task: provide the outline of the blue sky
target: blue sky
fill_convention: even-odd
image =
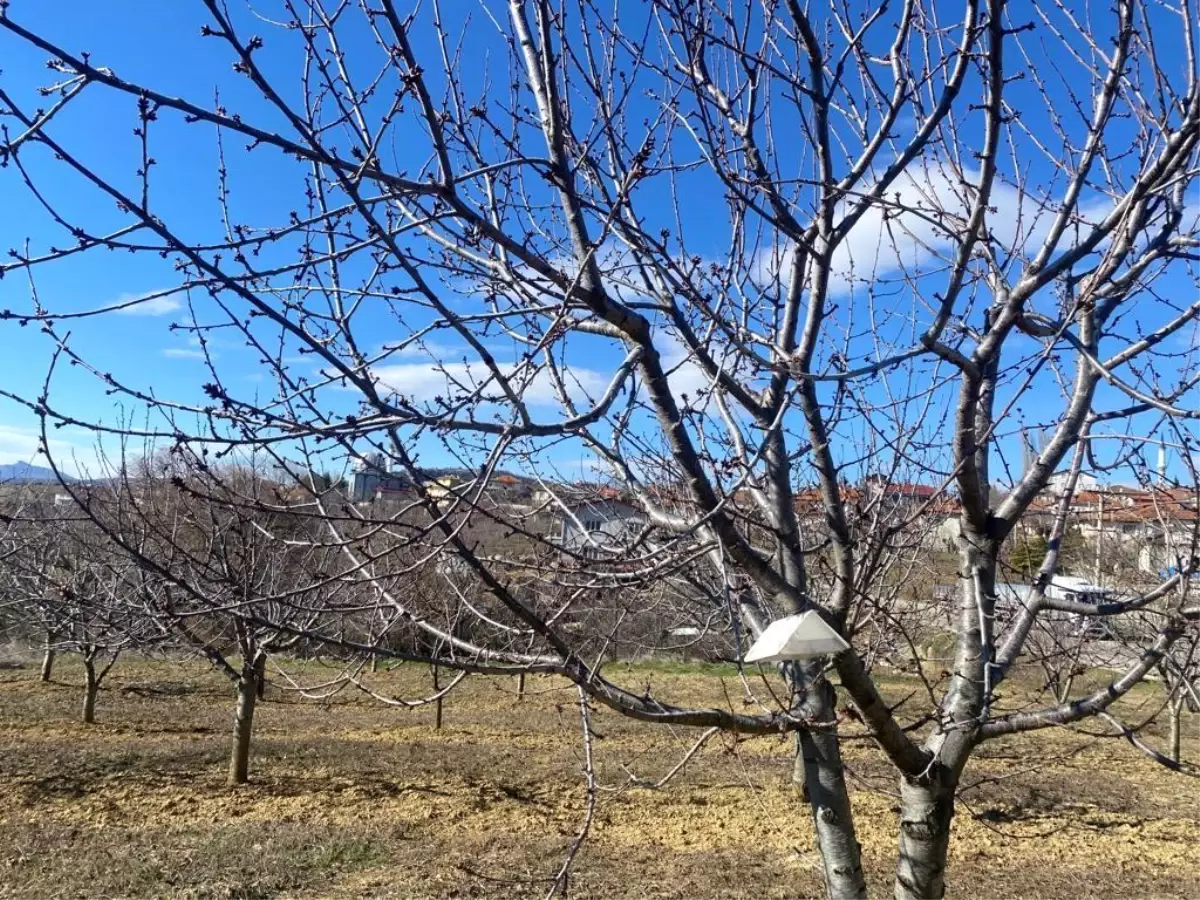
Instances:
[[[198,40],[198,16],[180,16],[176,4],[145,2],[121,4],[14,4],[10,12],[76,49],[92,48],[124,76],[155,78],[169,91],[212,99],[214,83],[229,81],[221,65]],[[187,355],[195,349],[166,330],[181,305],[173,296],[117,316],[83,320],[70,330],[81,351],[103,371],[143,373],[162,392],[177,395],[195,392],[197,363]],[[80,310],[108,304],[173,285],[176,279],[169,266],[147,254],[115,259],[86,255],[36,269],[36,289],[46,307]],[[87,104],[78,104],[61,121],[58,133],[64,142],[86,148],[93,158],[107,163],[115,170],[126,167],[137,147],[129,101],[100,93]],[[33,253],[71,244],[9,167],[2,173],[6,212],[0,227],[0,247],[22,249],[27,238]],[[37,394],[54,343],[33,326],[22,329],[5,327],[0,379],[16,393]],[[164,167],[162,193],[215,198],[215,187],[207,191],[188,191],[188,182],[212,178],[215,149],[211,142],[175,139],[163,156],[179,160],[179,166]],[[3,51],[3,85],[18,96],[28,97],[30,89],[54,82],[42,52],[6,36]],[[49,182],[55,202],[65,202],[90,224],[119,226],[123,221],[110,202],[84,187],[78,179],[60,177]],[[111,418],[121,413],[88,376],[74,370],[61,372],[56,391],[70,407]],[[9,402],[0,407],[0,459],[29,458],[36,419]],[[20,311],[30,308],[28,279],[19,270],[0,281],[0,307]],[[61,433],[63,451],[78,441],[86,458],[90,439],[69,428]],[[183,206],[176,214],[200,224],[212,210]]]
[[[9,15],[73,51],[85,50],[123,77],[208,106],[216,101],[265,127],[286,127],[279,116],[231,69],[229,53],[216,40],[199,35],[207,16],[199,3],[116,0],[104,3],[48,3],[14,0]],[[110,372],[140,390],[184,403],[202,402],[202,385],[213,379],[194,335],[171,327],[195,314],[200,322],[216,322],[220,315],[203,291],[171,293],[118,313],[61,324],[75,351],[102,373]],[[211,127],[187,125],[165,114],[152,128],[153,208],[178,234],[200,241],[218,240],[222,232],[216,135]],[[123,303],[179,284],[171,262],[149,253],[129,254],[100,250],[34,268],[34,287],[42,304],[59,312]],[[128,191],[136,191],[139,150],[132,99],[90,87],[86,98],[69,106],[49,130],[55,138]],[[226,135],[224,150],[231,175],[229,204],[238,220],[257,227],[278,224],[303,203],[303,169],[270,149],[247,153],[240,139]],[[682,200],[655,181],[638,197],[643,209],[660,204],[662,222],[672,222],[671,203],[680,202],[686,212],[689,251],[719,261],[728,250],[731,228],[718,185],[709,176],[689,175],[682,180]],[[28,245],[33,255],[72,243],[10,167],[1,171],[0,252]],[[109,199],[60,169],[40,149],[23,157],[49,203],[98,232],[127,222]],[[874,306],[888,334],[858,328],[849,347],[869,357],[876,337],[896,342],[928,320],[907,314],[906,287],[877,284],[874,294],[846,282],[835,294],[843,316],[865,317]],[[495,47],[496,31],[479,4],[452,4],[445,13],[467,24],[465,51],[454,66],[472,94],[505,91],[508,78]],[[0,384],[26,397],[38,395],[55,344],[35,326],[0,325]],[[379,365],[379,377],[409,393],[432,396],[445,375],[430,369],[430,356],[440,357],[452,374],[470,378],[474,371],[459,359],[463,346],[445,334],[433,336],[424,349],[406,348]],[[126,399],[114,402],[97,378],[78,367],[61,366],[54,378],[52,400],[64,410],[111,424],[126,416],[143,422],[144,411]],[[230,331],[206,332],[208,348],[225,385],[238,396],[270,395],[269,374],[254,351]],[[0,33],[0,85],[24,103],[38,87],[54,82],[42,52]],[[572,368],[580,391],[596,396],[621,361],[621,350],[611,341],[583,338],[573,342]],[[0,401],[0,463],[33,456],[36,418],[9,401]],[[1059,408],[1053,374],[1043,371],[1036,390],[1024,397],[1003,442],[1006,454],[1016,465],[1018,421],[1045,422]],[[360,317],[359,338],[371,352],[402,337],[396,314],[412,327],[426,324],[428,313],[399,306]],[[268,25],[257,23],[268,38],[265,67],[296,90],[294,49]],[[0,281],[0,309],[30,310],[32,289],[24,271],[16,270]],[[859,271],[871,268],[883,223],[870,217],[849,241]],[[953,398],[944,392],[907,410],[935,440]],[[394,168],[418,170],[427,160],[420,141],[404,142],[402,130],[386,151]],[[413,41],[436,90],[440,77],[438,50],[426,28],[416,28]],[[70,427],[56,431],[54,451],[91,456],[91,435]],[[1038,94],[1028,85],[1016,85],[1016,98],[1033,127],[1047,124]],[[577,444],[558,445],[546,458],[573,475],[585,470]],[[1195,297],[1195,274],[1184,270],[1165,274],[1161,292]],[[869,439],[870,421],[847,422],[841,434],[846,458],[855,456],[850,445]],[[320,377],[320,366],[285,346],[279,351],[293,371]],[[502,335],[488,334],[485,342],[501,362],[517,359],[517,349]],[[454,450],[427,439],[421,445],[428,465],[451,463]],[[321,401],[331,413],[353,411],[353,395],[328,390]],[[1054,169],[1030,153],[1025,177],[1054,184]],[[656,107],[650,100],[638,100],[627,122],[631,137]],[[1001,190],[993,227],[1004,228],[1020,213],[1019,200],[1006,209]],[[454,296],[455,283],[439,282],[460,309],[480,308],[479,298]],[[346,35],[348,49],[369,46],[369,34],[354,25]],[[675,375],[680,389],[696,391],[697,373],[685,366]],[[265,251],[259,263],[292,258],[293,245]],[[907,374],[918,382],[933,377],[934,367],[923,361]],[[875,384],[863,388],[865,400],[884,403],[887,389]],[[370,73],[351,51],[348,62],[355,77],[366,80]],[[917,242],[906,248],[918,270],[928,262]],[[1085,200],[1099,215],[1109,200],[1098,194]],[[925,172],[919,187],[938,191],[936,176]],[[251,34],[256,25],[243,11],[237,21]],[[1196,338],[1193,330],[1179,337],[1181,353]],[[677,133],[675,153],[686,154],[688,141]],[[351,275],[364,275],[365,262],[347,266]],[[534,411],[550,415],[552,405],[538,402]],[[971,115],[964,114],[964,130],[971,131]],[[895,281],[895,265],[883,271]]]

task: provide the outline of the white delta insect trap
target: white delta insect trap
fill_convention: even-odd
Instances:
[[[782,618],[771,623],[754,643],[744,657],[745,663],[771,663],[797,660],[839,653],[850,648],[849,644],[812,609],[803,613]]]

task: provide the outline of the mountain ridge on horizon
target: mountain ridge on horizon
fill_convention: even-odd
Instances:
[[[12,463],[0,464],[0,483],[7,482],[55,482],[59,480],[52,469],[25,461],[19,461]],[[63,475],[68,480],[73,482],[73,478]]]

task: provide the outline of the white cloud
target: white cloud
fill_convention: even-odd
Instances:
[[[883,203],[869,207],[833,253],[829,293],[837,297],[848,293],[856,286],[903,273],[915,278],[945,264],[945,257],[957,244],[957,233],[970,216],[973,193],[950,168],[933,161],[909,169],[885,192]],[[1059,207],[1042,205],[1032,196],[999,179],[993,187],[986,224],[995,245],[1005,251],[1021,254],[1039,246],[1052,224]],[[785,275],[794,250],[790,247],[765,251],[755,263],[753,275],[761,285]],[[1080,204],[1077,215],[1086,223],[1095,223],[1112,208],[1109,199]],[[1060,250],[1072,245],[1074,234],[1069,228],[1060,245]],[[971,183],[978,182],[979,172],[969,171],[963,175]]]
[[[39,452],[40,435],[32,429],[0,424],[0,464],[4,464],[31,461]]]
[[[371,370],[376,382],[413,403],[428,403],[439,397],[450,400],[482,388],[480,399],[486,402],[507,402],[502,385],[493,377],[491,371],[480,362],[439,363],[429,361],[376,366]],[[559,406],[560,399],[553,379],[545,369],[505,362],[497,364],[502,376],[508,379],[513,390],[528,404],[534,406]],[[611,381],[611,374],[579,366],[567,366],[562,369],[562,378],[568,394],[576,403],[586,403],[589,396],[594,401],[602,396]]]
[[[691,352],[680,339],[671,334],[661,332],[655,336],[661,355],[662,363],[668,374],[668,381],[673,395],[681,400],[686,395],[691,406],[695,407],[703,392],[712,387],[713,381],[709,376],[693,359]],[[709,351],[717,355],[721,349],[714,345],[709,347]]]
[[[167,315],[181,309],[183,304],[174,294],[159,290],[138,294],[126,293],[117,298],[113,305],[122,305],[121,309],[116,310],[117,314],[132,316],[157,317]]]
[[[379,347],[375,352],[374,356],[382,356],[386,354],[388,358],[425,360],[432,359],[436,360],[459,359],[474,352],[467,344],[455,344],[437,340],[433,338],[424,338],[419,341],[413,340]]]
[[[162,350],[162,355],[168,358],[200,360],[205,359],[205,352],[195,349],[171,347]]]

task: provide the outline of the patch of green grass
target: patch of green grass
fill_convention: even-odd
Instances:
[[[381,864],[387,860],[387,855],[381,847],[369,839],[351,838],[343,840],[337,840],[318,846],[311,851],[308,861],[310,866],[324,874],[328,874],[332,872],[359,869]]]
[[[674,659],[648,659],[633,661],[623,661],[611,663],[605,666],[605,670],[610,673],[631,674],[645,673],[652,674],[687,675],[705,675],[717,677],[736,677],[738,673],[737,667],[731,663],[702,661],[704,660],[689,661]]]

